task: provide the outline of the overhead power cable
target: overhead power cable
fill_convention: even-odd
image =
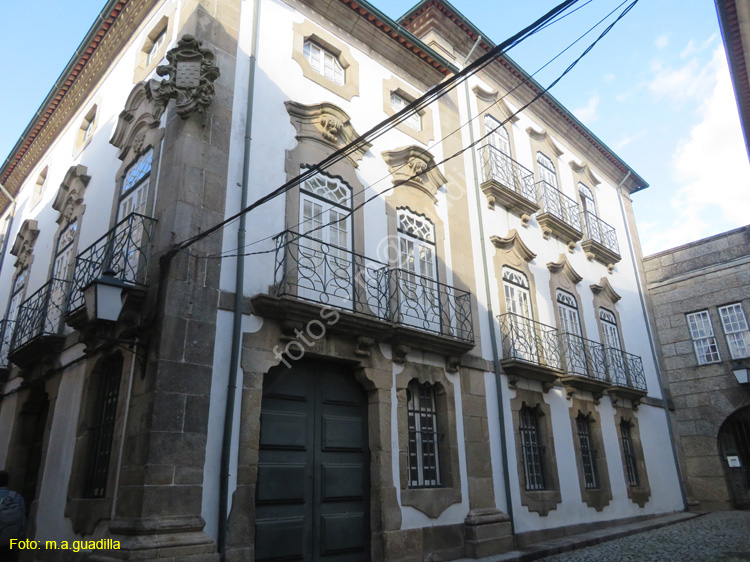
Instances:
[[[206,230],[175,245],[163,256],[166,261],[178,252],[205,238],[240,216],[266,203],[312,177],[330,166],[362,148],[407,118],[413,113],[425,107],[454,88],[464,80],[480,70],[502,54],[504,50],[536,32],[542,26],[580,0],[565,0],[533,23],[478,58],[472,63],[434,87],[393,115],[379,123],[363,134],[312,167],[249,205],[234,215]]]
[[[547,87],[538,92],[533,98],[494,128],[488,131],[482,136],[453,154],[441,160],[430,165],[419,174],[415,174],[399,181],[381,192],[375,194],[345,213],[342,213],[338,219],[318,226],[305,233],[306,236],[333,224],[337,224],[346,219],[363,206],[384,194],[439,166],[459,156],[491,135],[506,124],[514,117],[522,112],[544,95],[575,67],[614,26],[637,4],[639,0],[633,0],[611,24],[603,30],[599,36]],[[244,253],[245,256],[266,254],[276,250],[270,249]],[[236,256],[236,253],[214,256],[219,258]],[[626,3],[622,2],[618,7]],[[604,19],[612,13],[611,11]]]
[[[430,145],[427,150],[431,150],[475,120],[485,114],[520,87],[529,83],[532,78],[551,64],[605,21],[629,0],[624,0],[604,16],[561,51],[539,68],[527,78],[525,78],[504,94],[492,105],[474,115],[455,129]],[[274,234],[256,240],[245,245],[241,248],[228,249],[215,254],[205,255],[190,255],[206,259],[212,259],[228,257],[235,257],[239,255],[252,255],[247,253],[240,254],[241,250],[276,237],[278,235]],[[388,179],[397,171],[408,165],[408,162],[404,162],[386,175],[370,183],[366,187],[352,193],[352,197],[356,196],[373,189],[373,187]],[[589,1],[571,12],[559,17],[556,22],[594,1]],[[323,215],[327,211],[320,211],[319,213],[311,216],[308,220],[315,219]],[[285,229],[293,231],[303,223],[298,223]]]

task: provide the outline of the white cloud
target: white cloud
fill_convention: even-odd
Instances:
[[[648,131],[644,129],[637,132],[631,135],[623,135],[619,140],[614,143],[614,149],[619,151],[626,146],[642,138],[646,135]]]
[[[653,96],[655,101],[667,100],[673,108],[681,108],[686,101],[701,101],[707,99],[710,94],[716,79],[714,75],[716,71],[713,65],[702,65],[697,58],[692,58],[682,66],[676,67],[669,67],[658,61],[651,62],[651,71],[655,75],[647,87]]]
[[[680,57],[684,59],[693,54],[696,50],[695,44],[693,39],[690,39],[684,50],[680,53]]]
[[[655,41],[655,45],[658,49],[662,49],[668,46],[669,42],[668,37],[665,35],[660,35]]]
[[[615,82],[614,81],[616,77],[614,73],[608,73],[603,76],[603,78],[604,82],[609,83]]]
[[[597,109],[600,99],[598,95],[594,93],[585,106],[577,108],[572,111],[575,116],[585,124],[589,125],[597,120],[598,116],[597,113]]]
[[[658,224],[640,225],[645,254],[649,254],[747,224],[747,211],[750,207],[750,166],[742,136],[739,120],[723,47],[714,50],[712,60],[706,68],[706,79],[711,88],[700,106],[700,119],[687,136],[681,140],[673,156],[673,176],[682,185],[670,201],[674,213],[665,212],[664,216],[674,216],[673,220]]]

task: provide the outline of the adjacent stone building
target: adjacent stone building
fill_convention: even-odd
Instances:
[[[2,168],[0,179],[7,193],[0,209],[5,243],[0,277],[2,392],[0,411],[0,460],[30,505],[30,535],[40,540],[115,539],[122,548],[82,554],[94,560],[442,560],[484,556],[543,539],[684,509],[664,396],[645,314],[639,248],[630,199],[649,184],[552,97],[446,1],[423,0],[396,22],[362,0],[110,0]],[[470,56],[488,56],[487,66],[416,111],[404,109],[462,70]],[[397,113],[400,121],[353,144],[360,135]],[[67,559],[69,552],[34,551],[29,559]],[[239,218],[240,209],[271,194],[262,205]]]
[[[750,312],[750,225],[646,257],[643,261],[664,367],[674,401],[677,437],[681,446],[688,499],[692,508],[704,510],[750,508],[750,390],[746,374],[750,366],[750,332],[747,325]]]

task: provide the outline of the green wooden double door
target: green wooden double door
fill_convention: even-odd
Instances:
[[[294,362],[291,369],[281,366],[272,370],[264,377],[256,497],[255,559],[259,561],[284,560],[355,562],[370,560],[369,494],[369,459],[366,394],[348,369],[336,364],[312,360]]]

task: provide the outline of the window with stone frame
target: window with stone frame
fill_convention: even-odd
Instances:
[[[408,451],[409,475],[409,488],[428,488],[441,486],[439,455],[439,438],[435,394],[433,385],[412,380],[409,384],[407,391],[407,410],[409,447]]]
[[[89,498],[103,498],[106,494],[106,488],[108,479],[115,425],[117,415],[123,358],[121,354],[117,353],[102,360],[96,366],[92,375],[94,385],[98,386],[97,392],[93,393],[96,401],[92,423],[89,428],[90,438],[90,449],[84,495]]]
[[[40,173],[33,188],[30,200],[30,205],[33,209],[41,200],[45,190],[47,181],[48,172],[49,168],[45,167]]]
[[[745,313],[742,307],[741,303],[735,303],[720,307],[718,309],[730,354],[732,359],[736,359],[745,358],[750,356],[750,331]]]
[[[626,470],[626,482],[629,487],[635,487],[640,485],[640,481],[638,473],[638,463],[632,437],[632,424],[629,420],[623,419],[620,423],[620,428],[624,461]]]
[[[579,440],[579,452],[583,469],[584,485],[586,489],[596,489],[600,487],[596,463],[597,450],[593,447],[593,443],[591,427],[591,421],[589,417],[579,412],[576,421],[577,432]]]
[[[309,39],[304,42],[303,49],[303,53],[305,57],[314,71],[336,84],[342,86],[345,82],[345,71],[336,55],[322,47]]]
[[[701,365],[719,362],[721,359],[708,310],[703,310],[687,314],[687,320],[698,364]]]
[[[97,123],[97,105],[94,105],[86,114],[82,120],[76,135],[75,144],[76,152],[80,151],[89,143],[93,136]]]
[[[391,92],[390,99],[391,108],[396,112],[400,111],[413,102],[398,92]],[[403,121],[407,126],[417,131],[422,131],[422,120],[419,112],[414,111]]]
[[[520,411],[520,421],[518,429],[521,440],[526,489],[530,491],[547,490],[544,466],[545,447],[542,443],[538,420],[540,413],[538,409],[524,405]]]

